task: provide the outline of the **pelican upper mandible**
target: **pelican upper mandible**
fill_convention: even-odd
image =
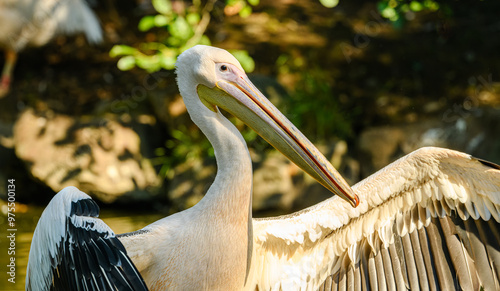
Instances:
[[[215,180],[202,200],[193,207],[162,219],[137,231],[116,236],[97,216],[99,210],[89,196],[73,187],[65,188],[54,197],[42,215],[35,231],[30,252],[26,285],[27,290],[48,290],[53,285],[68,290],[115,290],[145,290],[147,286],[151,290],[250,290],[385,289],[448,289],[457,287],[490,290],[499,289],[500,167],[459,152],[436,148],[424,148],[409,154],[351,188],[323,156],[252,84],[235,58],[224,50],[206,46],[196,46],[182,53],[177,62],[178,86],[191,118],[200,128],[214,147],[218,170]],[[245,142],[235,126],[220,113],[221,108],[241,119],[291,160],[337,196],[291,215],[253,220],[251,211],[252,171],[250,156]]]

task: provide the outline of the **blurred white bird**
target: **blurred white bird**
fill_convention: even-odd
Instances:
[[[102,39],[102,32],[98,19],[85,1],[86,0],[0,0],[0,45],[5,51],[5,62],[2,73],[0,83],[0,98],[4,96],[8,93],[12,77],[12,72],[16,62],[18,53],[28,45],[35,46],[41,46],[47,43],[55,36],[59,34],[70,34],[83,32],[90,43],[99,43]]]

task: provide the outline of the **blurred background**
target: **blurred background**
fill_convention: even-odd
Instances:
[[[209,187],[217,169],[210,144],[189,119],[175,82],[174,64],[177,56],[184,50],[198,43],[214,45],[231,51],[240,61],[254,83],[331,161],[351,185],[396,159],[422,146],[439,146],[458,150],[500,164],[500,36],[499,3],[492,1],[442,1],[239,0],[178,1],[170,0],[104,0],[85,2],[101,30],[102,40],[89,38],[88,32],[70,33],[80,29],[59,29],[65,24],[41,25],[43,18],[34,13],[58,10],[35,6],[23,15],[18,26],[29,27],[20,34],[7,25],[0,25],[0,46],[8,52],[19,51],[10,84],[0,101],[0,183],[1,207],[0,266],[7,265],[7,189],[10,179],[15,179],[16,259],[16,284],[8,283],[5,270],[0,272],[0,290],[23,290],[26,264],[32,233],[43,208],[57,191],[71,184],[94,197],[101,207],[101,216],[116,233],[136,230],[162,217],[187,208],[198,202]],[[231,118],[241,130],[249,145],[254,166],[254,216],[278,215],[301,209],[327,198],[330,194],[239,121]],[[0,23],[12,23],[12,11],[19,8],[15,1],[1,0],[0,5]],[[29,39],[47,32],[52,27],[54,32],[43,41],[36,42]],[[78,20],[80,16],[68,8],[60,15]],[[25,41],[13,48],[11,39],[20,35]],[[13,54],[6,53],[0,64],[9,63]],[[78,0],[58,0],[75,4]]]

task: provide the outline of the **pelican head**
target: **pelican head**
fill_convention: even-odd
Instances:
[[[359,200],[350,187],[324,156],[319,151],[251,82],[234,56],[224,50],[207,46],[198,45],[186,51],[180,55],[176,64],[179,87],[191,117],[196,123],[196,115],[220,114],[219,107],[242,120],[268,142],[330,191],[346,200],[354,207],[359,204]]]

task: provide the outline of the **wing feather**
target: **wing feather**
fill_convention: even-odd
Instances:
[[[355,282],[354,267],[350,266],[348,269],[346,276],[347,277],[346,284],[346,290],[354,290],[355,286]]]
[[[379,289],[377,273],[377,269],[374,255],[370,253],[370,255],[368,259],[368,265],[369,271],[368,269],[370,284],[372,290],[377,290]]]
[[[339,291],[343,291],[347,290],[346,287],[347,280],[346,277],[346,272],[344,268],[342,268],[339,273],[337,284],[337,290]]]
[[[381,255],[383,266],[383,274],[385,274],[385,281],[389,290],[395,290],[396,286],[393,269],[392,266],[392,262],[390,258],[389,253],[387,248],[383,248],[381,251]]]
[[[334,197],[307,209],[290,215],[273,218],[254,220],[254,252],[259,254],[252,257],[247,286],[251,289],[267,290],[291,285],[296,290],[317,290],[329,276],[339,289],[361,285],[372,289],[452,290],[457,288],[472,289],[498,290],[500,273],[500,226],[500,167],[492,163],[479,160],[460,152],[436,148],[423,148],[404,157],[352,187],[360,199],[360,205],[354,209],[341,199]],[[258,271],[269,270],[273,273],[264,284]],[[266,261],[258,261],[261,256]],[[271,264],[273,269],[267,268]]]
[[[469,270],[468,263],[462,251],[462,245],[457,237],[454,232],[455,227],[451,222],[449,218],[445,218],[441,220],[443,232],[446,244],[450,254],[450,258],[452,262],[454,268],[457,274],[460,284],[464,290],[477,290],[478,284],[475,274]]]
[[[74,187],[67,187],[58,193],[51,201],[41,216],[34,233],[29,256],[26,281],[26,290],[148,290],[141,276],[127,255],[126,251],[111,229],[101,220],[97,218],[99,211],[97,204],[87,195]]]
[[[363,284],[361,272],[361,268],[357,267],[356,268],[352,268],[354,273],[354,290],[357,291],[366,290],[366,287],[363,286]]]
[[[429,290],[429,286],[428,282],[427,273],[424,262],[422,251],[418,234],[418,232],[414,231],[410,233],[409,238],[410,236],[411,247],[415,261],[415,264],[418,275],[420,288],[422,290]],[[396,289],[392,289],[390,290],[394,290]]]
[[[410,288],[414,290],[418,290],[420,287],[418,275],[418,273],[411,244],[411,241],[410,236],[406,235],[402,237],[405,261],[406,261],[407,273],[409,278],[409,282]]]
[[[389,247],[389,256],[390,254],[394,275],[395,283],[397,290],[403,290],[407,289],[406,281],[405,280],[402,273],[401,266],[397,252],[395,246],[395,244],[391,244]],[[362,290],[366,290],[366,287],[365,289]]]
[[[473,220],[466,220],[465,223],[466,232],[467,232],[471,243],[473,258],[475,264],[477,269],[478,273],[481,274],[480,278],[480,282],[483,287],[487,290],[494,290],[495,283],[493,280],[491,269],[489,262],[488,254],[486,253],[485,246],[481,240],[477,227]]]

